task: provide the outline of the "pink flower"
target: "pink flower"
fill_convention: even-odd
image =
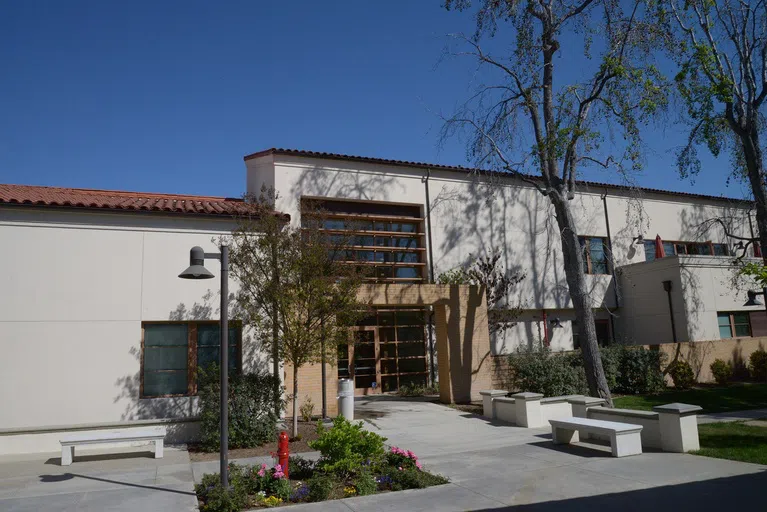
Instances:
[[[415,466],[416,464],[416,467],[420,470],[422,470],[422,465],[421,463],[416,461]]]
[[[399,467],[398,468],[399,471],[403,471],[403,469],[401,466]]]
[[[263,463],[261,466],[261,470],[262,469],[266,470],[268,468],[267,464]]]
[[[417,458],[413,452],[409,450],[406,452],[406,456],[411,459],[416,460]]]
[[[262,468],[257,473],[259,477],[261,477],[265,476],[265,470],[266,469]]]

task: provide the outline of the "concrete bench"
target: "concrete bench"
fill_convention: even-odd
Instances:
[[[548,420],[552,427],[553,440],[555,444],[566,444],[579,442],[579,432],[609,436],[613,457],[619,457],[642,454],[641,436],[642,426],[637,425],[585,418],[574,417],[570,418]]]
[[[151,429],[119,431],[106,431],[82,434],[75,434],[62,438],[60,442],[62,448],[61,457],[61,466],[71,465],[74,457],[74,449],[76,445],[86,445],[112,443],[122,443],[146,441],[153,441],[155,458],[163,458],[164,438],[166,435],[166,427],[160,427]]]

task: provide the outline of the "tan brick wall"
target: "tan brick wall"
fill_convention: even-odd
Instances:
[[[480,399],[479,391],[490,387],[492,382],[492,365],[485,293],[483,288],[463,285],[409,284],[373,284],[362,287],[359,298],[371,306],[434,306],[437,340],[436,346],[440,384],[440,395],[443,402],[466,402]]]
[[[511,385],[509,381],[509,355],[492,355],[492,389],[500,389],[510,391],[515,391],[511,389]]]
[[[704,383],[715,382],[710,370],[710,364],[717,359],[732,363],[736,370],[742,371],[747,366],[751,353],[760,349],[767,350],[767,337],[755,337],[753,338],[737,338],[718,340],[661,344],[657,345],[648,345],[644,347],[653,350],[660,350],[666,354],[666,363],[672,362],[677,355],[680,360],[687,361],[695,372],[698,382]]]
[[[321,415],[322,407],[321,364],[312,364],[303,366],[298,371],[298,406],[303,405],[308,395],[314,405],[314,416]],[[335,417],[337,413],[337,392],[338,388],[337,367],[327,364],[326,369],[326,382],[327,412],[330,417]],[[285,365],[284,379],[287,397],[293,396],[293,369],[291,365]],[[288,401],[286,416],[292,418],[292,401]]]

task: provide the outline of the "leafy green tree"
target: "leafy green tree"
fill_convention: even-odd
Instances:
[[[456,53],[471,58],[478,64],[478,89],[452,117],[446,119],[443,134],[445,138],[460,133],[468,136],[468,152],[478,168],[511,175],[528,184],[549,199],[559,230],[567,285],[576,315],[589,391],[611,403],[610,393],[599,354],[591,299],[586,284],[583,249],[579,240],[572,203],[578,186],[580,167],[595,166],[625,177],[641,167],[640,125],[667,105],[665,80],[652,62],[655,46],[663,43],[665,34],[656,26],[654,4],[645,1],[593,0],[479,0],[476,12],[476,30],[472,36],[456,35],[462,50]],[[499,56],[488,50],[485,43],[499,35],[503,38],[502,48],[510,48]],[[471,9],[471,0],[446,0],[447,9]],[[563,57],[579,64],[564,73],[557,67]]]
[[[767,2],[736,0],[668,0],[659,4],[663,7],[659,20],[666,24],[676,41],[672,47],[679,66],[675,81],[686,108],[687,117],[691,127],[686,145],[677,154],[678,171],[682,177],[692,177],[700,172],[701,166],[697,151],[703,145],[715,156],[728,152],[732,162],[731,177],[745,180],[749,185],[755,204],[759,241],[762,248],[767,248],[767,192],[761,142],[761,132],[765,124],[762,108],[767,97]],[[734,237],[751,243],[752,239],[745,237]],[[767,253],[763,249],[762,256],[767,263]]]
[[[237,297],[238,304],[245,313],[246,321],[256,329],[263,345],[281,361],[292,366],[293,391],[292,398],[293,437],[297,436],[299,384],[298,372],[301,367],[327,359],[335,360],[338,344],[350,342],[350,327],[365,310],[365,305],[359,302],[357,295],[364,276],[360,269],[342,262],[347,245],[346,240],[330,237],[321,228],[321,218],[308,222],[300,229],[283,223],[278,227],[269,220],[265,221],[255,218],[242,218],[232,238],[231,257],[231,269],[240,284],[240,292]]]

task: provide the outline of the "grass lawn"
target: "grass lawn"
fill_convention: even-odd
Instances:
[[[767,408],[767,384],[739,383],[723,387],[703,386],[688,390],[671,390],[655,395],[634,395],[615,398],[614,403],[615,407],[632,409],[649,410],[654,406],[677,402],[698,405],[702,407],[704,413],[708,413]]]
[[[767,427],[750,426],[740,422],[725,422],[699,425],[699,435],[701,450],[693,453],[705,456],[767,465]]]

